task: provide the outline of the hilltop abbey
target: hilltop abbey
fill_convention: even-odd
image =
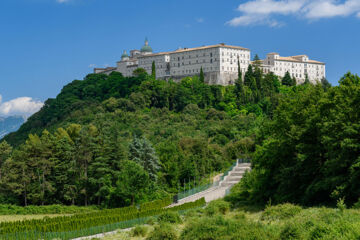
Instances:
[[[194,48],[180,48],[174,51],[154,53],[147,39],[143,47],[139,50],[131,50],[129,55],[125,50],[118,62],[116,67],[100,68],[95,68],[93,73],[100,73],[109,74],[114,71],[122,73],[125,76],[132,76],[135,69],[140,68],[144,68],[150,75],[152,70],[152,64],[154,61],[156,68],[156,74],[157,78],[166,80],[171,78],[175,81],[179,81],[184,77],[196,75],[200,74],[200,70],[202,67],[205,78],[205,82],[209,84],[228,85],[233,84],[238,77],[238,63],[239,61],[241,71],[244,75],[248,67],[252,63],[250,59],[251,55],[249,49],[237,46],[232,46],[221,43],[219,44]],[[286,57],[282,57],[277,53],[268,53],[266,59],[259,61],[260,67],[264,73],[272,72],[278,76],[283,77],[287,71],[296,79],[298,84],[304,83],[307,74],[309,81],[315,83],[325,77],[325,63],[309,59],[308,55],[302,55]]]

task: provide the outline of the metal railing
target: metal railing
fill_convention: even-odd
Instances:
[[[189,190],[178,193],[174,199],[174,200],[176,199],[175,203],[179,200],[183,199],[190,196],[206,190],[212,187],[216,187],[220,185],[220,181],[221,183],[224,179],[233,169],[238,163],[244,163],[248,161],[249,160],[243,159],[238,159],[235,163],[234,162],[230,168],[226,171],[224,173],[220,178],[220,179],[212,183],[210,183],[203,185],[198,186],[193,188]]]

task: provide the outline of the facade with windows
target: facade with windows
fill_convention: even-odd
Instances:
[[[93,73],[100,73],[109,74],[114,71],[122,73],[126,77],[133,76],[133,72],[138,68],[144,68],[149,75],[152,71],[152,64],[154,61],[156,68],[156,78],[161,79],[179,81],[185,77],[199,75],[202,67],[205,78],[205,82],[209,84],[228,85],[234,84],[238,76],[238,62],[239,60],[241,73],[244,75],[250,63],[250,50],[246,48],[235,46],[230,46],[223,43],[215,45],[205,46],[194,48],[181,48],[177,50],[169,52],[154,53],[146,38],[143,48],[139,50],[131,50],[129,56],[125,50],[116,67],[100,68],[95,68]],[[266,59],[260,61],[260,66],[265,74],[271,72],[282,78],[287,71],[297,80],[297,84],[303,83],[307,75],[310,82],[315,83],[326,77],[325,72],[325,63],[309,59],[308,55],[303,55],[286,57],[282,57],[277,53],[268,53]]]
[[[114,71],[120,72],[125,76],[132,76],[135,69],[142,68],[146,70],[148,74],[151,74],[153,61],[156,67],[156,76],[160,79],[172,79],[179,82],[182,78],[189,76],[199,75],[202,67],[204,74],[206,83],[213,84],[226,85],[233,84],[238,77],[238,60],[239,60],[242,73],[244,74],[250,63],[250,50],[242,47],[234,46],[230,46],[222,43],[215,45],[192,48],[181,48],[175,51],[158,53],[153,53],[151,48],[146,40],[144,45],[140,51],[136,50],[132,50],[129,56],[125,50],[121,58],[121,61],[117,62],[117,68],[112,68],[102,69],[96,68],[93,72],[109,74]]]
[[[321,81],[326,75],[325,63],[309,59],[308,55],[302,55],[286,57],[282,57],[277,53],[268,53],[266,59],[261,61],[261,67],[264,73],[272,72],[276,75],[282,77],[288,72],[290,73],[291,77],[293,77],[297,80],[297,84],[300,84],[304,82],[307,75],[310,82],[315,84]]]

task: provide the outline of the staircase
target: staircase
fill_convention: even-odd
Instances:
[[[206,190],[187,197],[182,199],[178,201],[178,203],[170,205],[169,207],[171,207],[183,204],[188,202],[192,202],[202,198],[204,197],[206,202],[208,202],[225,197],[225,196],[232,186],[239,182],[242,178],[245,172],[251,170],[251,164],[249,163],[240,163],[238,162],[233,169],[229,172],[227,176],[223,177],[225,178],[219,182],[212,187]]]

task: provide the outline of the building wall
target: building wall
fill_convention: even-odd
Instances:
[[[291,76],[296,78],[297,84],[301,84],[305,81],[306,73],[311,83],[315,83],[320,82],[322,78],[326,77],[325,70],[325,64],[316,62],[311,60],[309,60],[307,56],[291,57],[298,61],[291,61],[290,58],[283,58],[278,55],[274,54],[268,54],[266,59],[262,61],[264,62],[262,67],[265,73],[269,71],[273,72],[276,75],[283,78],[287,71],[289,72]]]

